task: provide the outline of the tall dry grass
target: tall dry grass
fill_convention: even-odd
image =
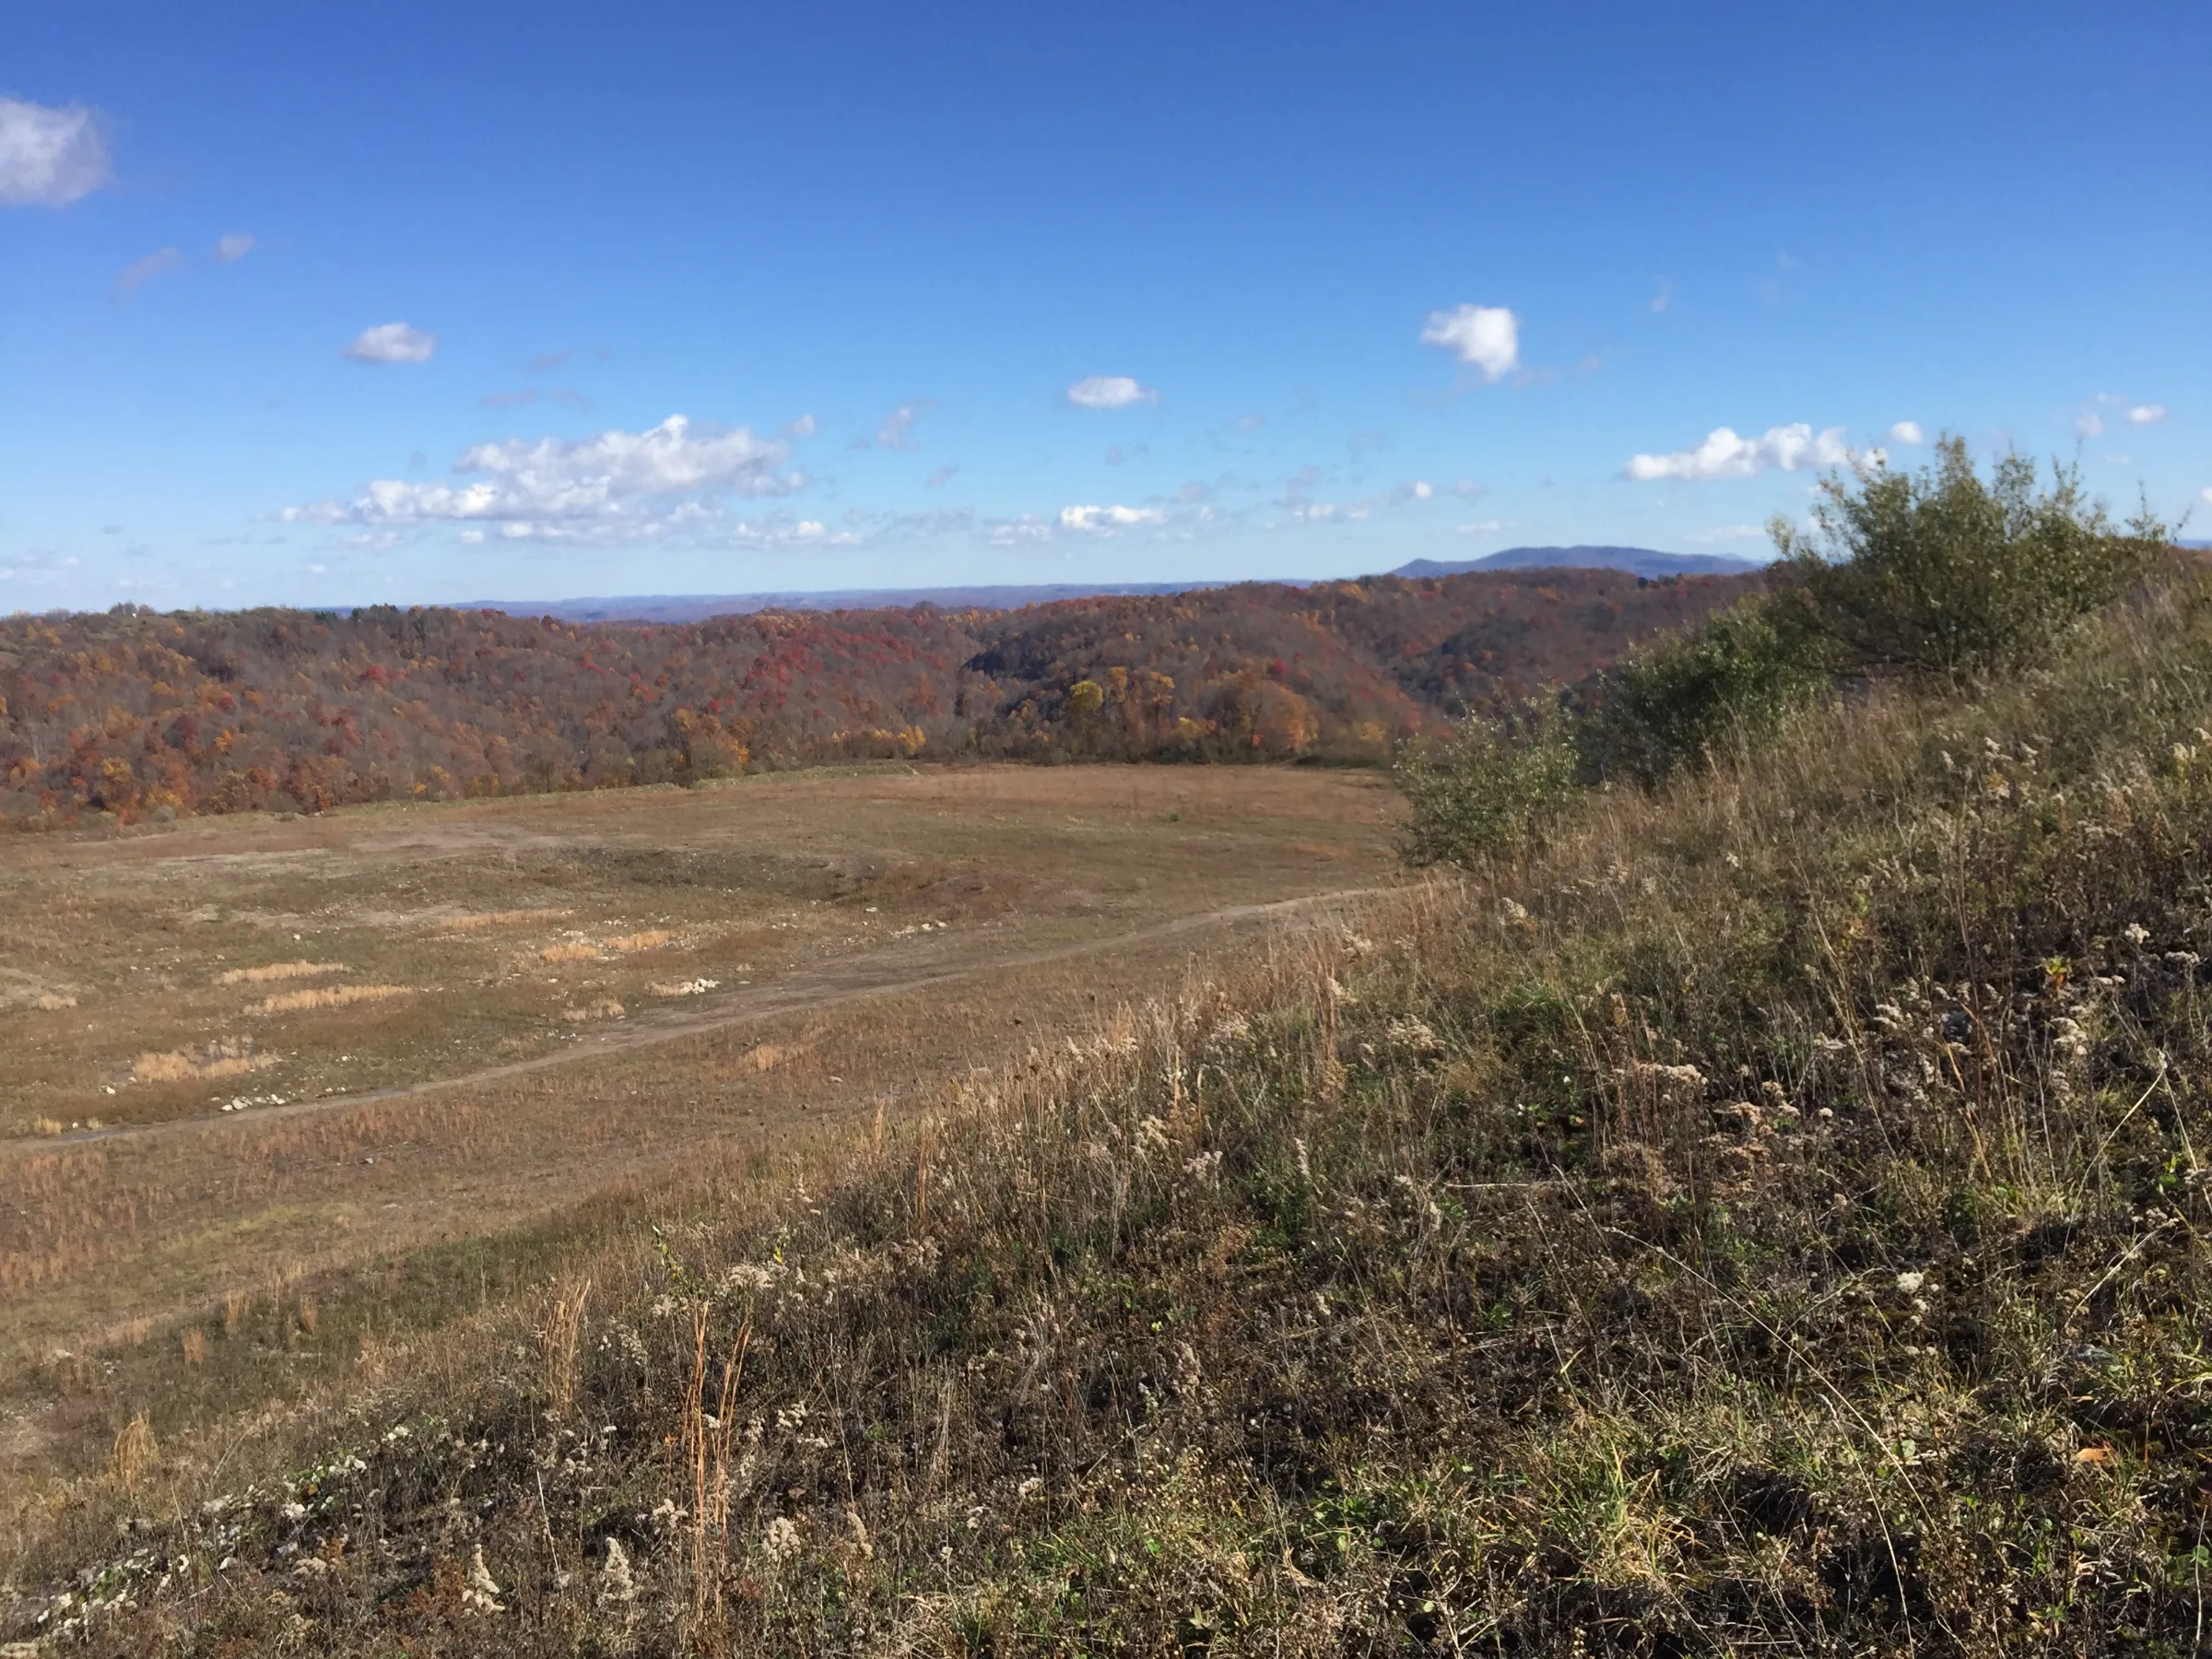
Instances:
[[[276,1055],[256,1051],[251,1037],[236,1036],[219,1039],[201,1048],[142,1053],[133,1062],[132,1076],[139,1083],[192,1082],[216,1081],[246,1075],[276,1065]]]
[[[347,971],[345,963],[296,961],[229,970],[218,976],[218,983],[225,986],[241,983],[254,984],[318,976]]]
[[[417,994],[413,987],[387,984],[366,984],[300,990],[278,994],[249,1006],[245,1013],[263,1016],[308,1010],[335,1008],[386,1001]]]
[[[533,925],[567,919],[575,912],[569,909],[537,908],[472,913],[439,918],[429,924],[432,931],[448,934],[465,934],[500,928]]]

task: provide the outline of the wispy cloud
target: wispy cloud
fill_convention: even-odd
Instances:
[[[1430,312],[1419,342],[1424,345],[1449,352],[1465,364],[1476,369],[1487,382],[1495,383],[1519,368],[1519,334],[1521,320],[1510,308],[1463,304],[1454,308]]]
[[[1119,410],[1138,405],[1158,403],[1159,395],[1158,392],[1127,376],[1093,375],[1078,381],[1068,387],[1065,395],[1069,404],[1081,408],[1100,411]]]
[[[180,269],[185,261],[175,247],[164,247],[127,266],[115,279],[114,288],[118,297],[125,300],[135,297],[147,282],[157,276]]]
[[[894,450],[912,450],[920,447],[912,435],[912,429],[917,418],[917,410],[912,405],[900,405],[887,417],[876,435],[875,442],[884,448]]]
[[[250,234],[232,233],[222,236],[216,245],[216,258],[220,263],[233,263],[246,256],[256,246],[256,238]]]
[[[1807,422],[1771,428],[1760,437],[1746,438],[1726,426],[1713,429],[1698,448],[1667,453],[1639,453],[1630,458],[1626,469],[1629,477],[1644,481],[1669,479],[1700,481],[1752,476],[1772,468],[1792,472],[1802,466],[1838,466],[1851,464],[1854,458],[1839,426],[1816,433]],[[1869,452],[1869,458],[1878,458],[1880,452]]]
[[[542,401],[587,412],[593,407],[591,400],[579,391],[563,385],[547,388],[529,387],[509,392],[487,393],[479,401],[482,406],[492,408],[529,406]]]
[[[81,104],[55,107],[0,97],[0,206],[66,206],[109,182],[112,176],[108,148],[98,113]]]
[[[934,469],[924,480],[925,488],[943,488],[960,470],[957,465],[945,465]]]
[[[2164,406],[2156,404],[2143,404],[2130,407],[2125,416],[2131,425],[2141,427],[2160,423],[2167,418],[2169,412]]]
[[[341,353],[350,360],[374,365],[428,363],[433,356],[439,341],[439,336],[401,321],[365,328]]]

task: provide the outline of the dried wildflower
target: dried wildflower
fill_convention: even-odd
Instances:
[[[466,1610],[482,1615],[498,1615],[507,1610],[498,1598],[503,1592],[489,1573],[484,1556],[482,1544],[473,1546],[462,1594],[463,1606]]]
[[[2131,923],[2123,932],[2122,936],[2131,945],[2139,947],[2146,944],[2151,936],[2148,930],[2138,923]]]
[[[1926,1283],[1927,1276],[1921,1271],[1906,1271],[1897,1275],[1895,1282],[1897,1290],[1907,1295],[1913,1295],[1919,1292]]]
[[[782,1565],[796,1558],[803,1546],[799,1529],[788,1517],[777,1516],[770,1522],[763,1538],[762,1548],[771,1564]]]
[[[628,1556],[618,1539],[610,1535],[606,1540],[606,1553],[595,1598],[600,1606],[625,1606],[633,1602],[637,1593]]]

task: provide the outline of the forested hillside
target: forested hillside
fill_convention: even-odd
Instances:
[[[0,817],[18,824],[257,809],[317,809],[346,803],[697,781],[773,766],[858,757],[1382,759],[1399,738],[1438,729],[1470,708],[1597,671],[1638,639],[1696,621],[1739,597],[1748,578],[1641,579],[1614,571],[1523,571],[1090,598],[1001,612],[935,609],[759,614],[669,626],[601,626],[438,609],[158,614],[142,608],[0,620]]]

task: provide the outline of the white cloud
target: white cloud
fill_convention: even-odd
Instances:
[[[400,321],[364,329],[341,354],[348,359],[370,364],[422,364],[431,359],[438,343],[438,336]]]
[[[376,525],[462,523],[495,524],[503,536],[653,535],[691,524],[706,515],[706,501],[724,494],[752,498],[788,495],[806,485],[803,473],[783,470],[791,450],[782,440],[762,439],[747,429],[700,430],[678,414],[642,433],[611,430],[577,441],[545,439],[476,445],[463,454],[453,471],[478,476],[461,483],[422,483],[399,479],[375,479],[351,502],[332,501],[285,510],[281,517],[292,521]]]
[[[182,266],[182,257],[175,247],[165,247],[134,263],[118,276],[114,284],[116,294],[124,299],[134,297],[147,280]]]
[[[1501,521],[1493,519],[1459,524],[1455,529],[1460,534],[1483,535],[1494,534],[1504,528]]]
[[[52,107],[0,97],[0,206],[67,206],[110,182],[112,174],[106,142],[94,112],[82,106]]]
[[[2164,420],[2169,413],[2163,405],[2145,404],[2133,406],[2127,410],[2126,418],[2131,425],[2139,427],[2156,424]]]
[[[1160,509],[1148,507],[1137,508],[1116,504],[1105,506],[1092,505],[1073,505],[1063,508],[1057,517],[1060,527],[1067,530],[1091,532],[1110,532],[1115,529],[1159,524],[1165,521],[1166,514]]]
[[[220,238],[216,247],[216,257],[219,263],[232,263],[244,257],[256,244],[256,240],[253,235],[241,233],[230,233]]]
[[[1145,403],[1158,403],[1159,393],[1126,376],[1092,375],[1078,381],[1067,388],[1065,397],[1069,403],[1082,408],[1096,410],[1116,410]]]
[[[1420,338],[1422,344],[1452,352],[1460,361],[1478,369],[1487,382],[1494,383],[1519,367],[1518,342],[1519,317],[1508,308],[1463,304],[1452,310],[1430,312]]]
[[[2077,418],[2076,423],[2077,434],[2086,439],[2092,439],[2103,436],[2107,429],[2105,421],[2096,410],[2090,409],[2083,412]]]
[[[1627,465],[1628,477],[1645,482],[1670,478],[1692,481],[1754,476],[1771,467],[1792,472],[1804,465],[1836,466],[1851,464],[1854,456],[1843,441],[1841,428],[1829,428],[1816,434],[1807,423],[1771,428],[1759,438],[1744,438],[1727,427],[1715,429],[1697,449],[1665,454],[1635,454]],[[1878,460],[1880,452],[1870,452],[1867,458]]]
[[[934,469],[924,480],[924,487],[934,488],[944,487],[959,470],[958,465],[945,465]]]
[[[882,447],[894,450],[912,450],[919,447],[911,435],[911,429],[918,413],[912,405],[900,405],[887,417],[874,441]]]
[[[1888,435],[1893,442],[1905,446],[1916,446],[1924,443],[1924,430],[1917,422],[1910,420],[1900,420],[1890,428]]]
[[[2206,505],[2212,506],[2212,487],[2208,487],[2201,492],[2201,498]]]

